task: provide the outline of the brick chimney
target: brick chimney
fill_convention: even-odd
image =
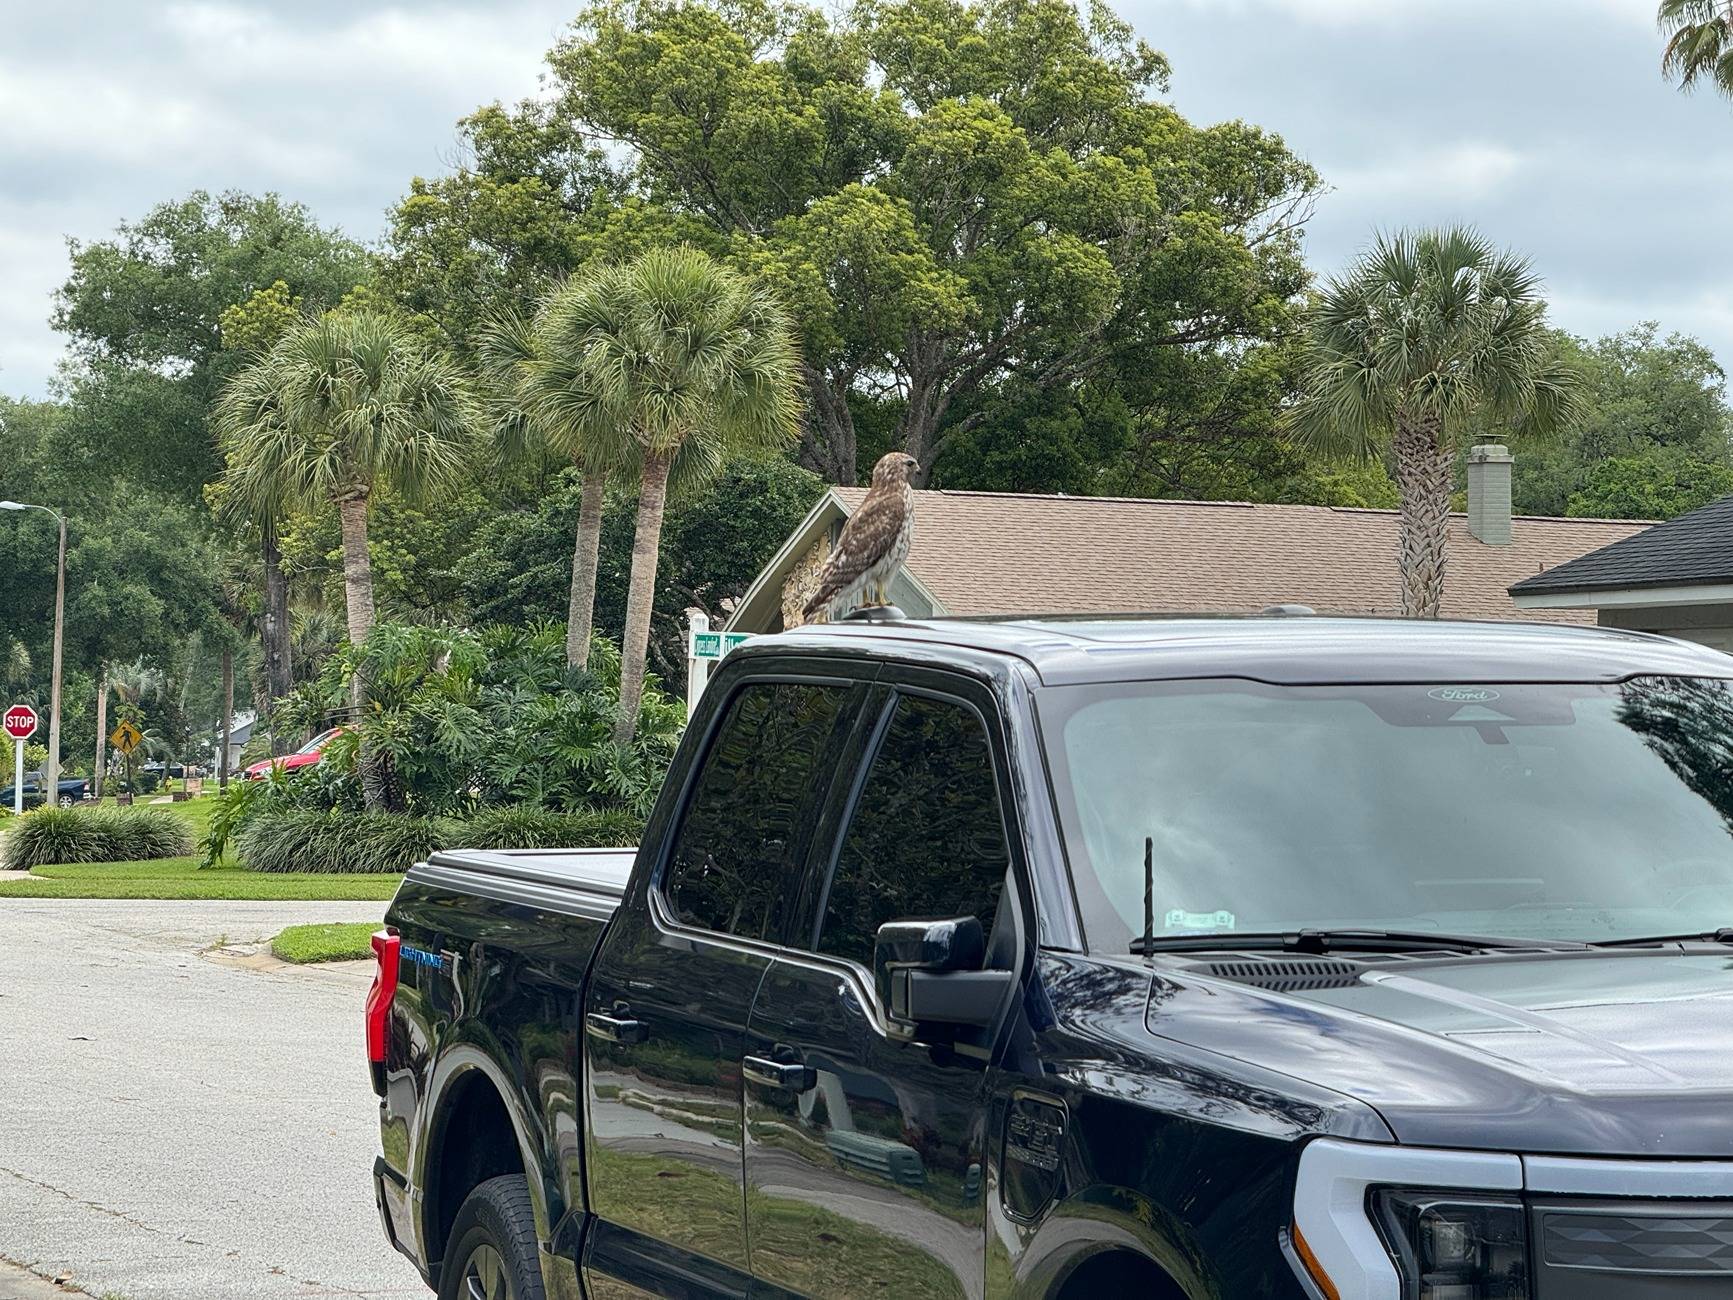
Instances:
[[[1512,473],[1513,459],[1505,445],[1483,444],[1471,448],[1468,455],[1467,474],[1467,519],[1470,534],[1485,545],[1510,546],[1512,533]]]

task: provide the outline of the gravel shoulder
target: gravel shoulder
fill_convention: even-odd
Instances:
[[[277,1296],[426,1297],[412,1267],[385,1244],[373,1205],[369,1171],[377,1149],[376,1108],[362,1057],[361,1005],[370,975],[367,962],[298,967],[249,959],[249,950],[289,924],[378,920],[383,903],[182,902],[0,899],[0,1051],[8,1061],[0,1127],[0,1255],[90,1292],[133,1300],[274,1300]],[[0,1272],[0,1300],[11,1280]]]

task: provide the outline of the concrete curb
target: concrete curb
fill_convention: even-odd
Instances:
[[[25,1267],[0,1258],[0,1300],[64,1300],[68,1297],[89,1296],[88,1292],[79,1289],[67,1282],[57,1282]]]

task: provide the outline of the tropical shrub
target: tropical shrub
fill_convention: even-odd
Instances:
[[[333,807],[347,805],[358,753],[363,747],[380,757],[388,809],[423,815],[469,815],[485,807],[527,802],[559,811],[618,809],[644,816],[653,802],[685,718],[683,705],[655,689],[643,698],[638,736],[624,746],[611,739],[616,718],[620,661],[617,648],[596,637],[586,670],[566,666],[563,626],[555,623],[465,631],[381,622],[360,646],[346,646],[328,661],[316,690],[302,691],[278,707],[284,725],[316,727],[343,707],[352,675],[365,682],[368,708],[325,750],[323,762],[290,778],[292,784],[316,773]]]
[[[213,868],[224,855],[230,843],[250,815],[260,807],[267,790],[269,781],[247,780],[232,780],[226,790],[221,791],[214,797],[206,833],[199,841],[198,848],[202,855],[201,868]]]
[[[193,851],[193,834],[186,820],[164,809],[82,808],[63,809],[50,807],[25,815],[11,830],[4,840],[4,861],[8,869],[21,870],[43,865],[79,863],[137,861],[186,855]]]
[[[565,813],[532,806],[522,805],[486,810],[459,826],[444,847],[478,849],[527,849],[605,847],[631,847],[637,845],[643,829],[643,819],[621,809]]]
[[[289,808],[255,811],[235,836],[236,852],[246,868],[262,872],[379,873],[402,872],[431,854],[450,834],[437,818],[375,812],[327,811]]]

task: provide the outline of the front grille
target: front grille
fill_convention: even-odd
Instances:
[[[1547,1262],[1558,1266],[1636,1272],[1733,1273],[1733,1217],[1677,1217],[1552,1213],[1544,1218],[1543,1248]]]
[[[1642,1300],[1731,1294],[1733,1290],[1733,1204],[1718,1202],[1559,1202],[1534,1205],[1534,1238],[1538,1247],[1537,1269],[1542,1297]]]

